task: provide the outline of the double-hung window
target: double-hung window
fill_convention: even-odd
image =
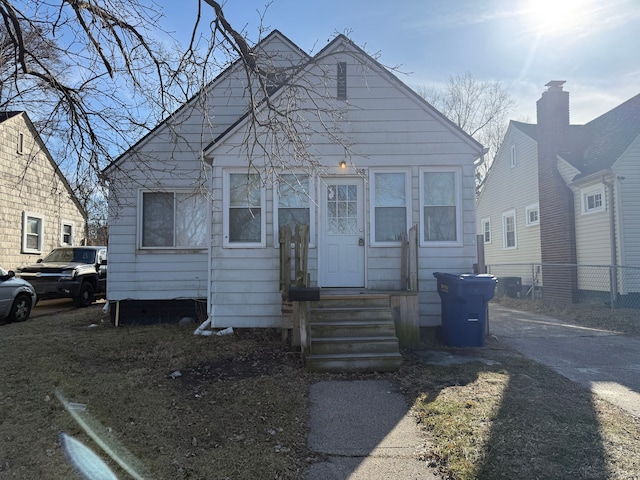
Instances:
[[[399,242],[402,234],[407,232],[408,218],[408,199],[410,198],[408,173],[400,171],[378,171],[372,170],[372,177],[370,195],[372,203],[371,216],[372,231],[373,235],[372,246]]]
[[[277,219],[274,223],[277,227],[274,238],[278,238],[279,227],[288,225],[292,234],[295,233],[297,225],[305,225],[309,226],[310,239],[314,238],[314,234],[311,230],[313,227],[311,220],[313,218],[312,183],[308,174],[292,174],[280,174],[277,179],[277,187],[275,199],[275,203],[278,207],[276,211]],[[278,242],[274,242],[274,246],[278,246]]]
[[[22,245],[22,253],[29,254],[41,254],[43,249],[44,233],[44,217],[38,214],[29,212],[23,212]]]
[[[516,217],[515,210],[511,210],[502,214],[503,228],[503,247],[507,249],[517,248],[516,225]]]
[[[61,233],[60,244],[64,246],[73,246],[74,230],[74,225],[72,222],[62,221],[61,224]]]
[[[265,190],[261,176],[256,173],[249,173],[245,170],[241,172],[225,171],[224,180],[225,201],[224,208],[224,237],[223,246],[228,247],[262,247],[266,245],[265,217],[264,213],[265,197]]]
[[[443,167],[421,168],[420,192],[421,204],[421,218],[422,226],[421,245],[425,246],[436,244],[459,244],[461,240],[461,187],[460,170]]]
[[[208,203],[205,197],[199,193],[191,191],[166,191],[162,192],[142,192],[140,244],[141,248],[206,248],[208,233]]]
[[[490,244],[491,242],[491,225],[490,218],[486,218],[481,220],[482,229],[482,233],[484,242],[484,244]]]

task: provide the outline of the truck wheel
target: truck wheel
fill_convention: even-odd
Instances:
[[[19,294],[16,298],[12,306],[9,316],[9,321],[22,322],[28,319],[31,311],[32,305],[32,301],[29,296],[24,294]]]
[[[78,307],[86,307],[90,306],[94,299],[94,288],[92,284],[86,281],[81,284],[80,291],[77,297],[74,298],[74,304]]]

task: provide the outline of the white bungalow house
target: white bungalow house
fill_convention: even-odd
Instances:
[[[204,89],[104,170],[110,181],[109,260],[108,299],[120,323],[176,320],[196,310],[210,319],[213,327],[281,327],[282,301],[279,283],[279,225],[309,223],[310,231],[308,269],[313,287],[384,291],[400,290],[401,235],[413,225],[418,225],[419,326],[440,325],[440,301],[433,272],[470,273],[477,258],[476,241],[474,164],[483,156],[483,147],[453,124],[383,66],[341,34],[311,58],[277,30],[272,32],[253,48],[264,79],[262,87],[255,78],[252,87],[263,88],[269,99],[253,107],[255,115],[248,115],[247,73],[240,62],[233,64]],[[290,136],[294,127],[299,136]]]
[[[562,304],[587,301],[640,304],[640,202],[640,94],[583,125],[570,125],[569,93],[563,89],[564,81],[550,81],[537,104],[537,124],[510,122],[504,141],[490,169],[485,186],[478,199],[477,213],[478,229],[484,236],[485,261],[494,275],[522,279],[522,295],[534,293],[548,302]]]

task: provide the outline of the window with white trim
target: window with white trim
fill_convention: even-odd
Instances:
[[[502,214],[503,236],[503,248],[508,249],[517,248],[516,225],[516,214],[515,210],[511,210]]]
[[[486,218],[481,220],[482,229],[482,233],[484,242],[484,244],[490,244],[491,242],[491,229],[490,218]]]
[[[274,222],[275,227],[274,236],[277,240],[279,236],[279,228],[286,225],[290,226],[291,234],[295,233],[297,225],[308,225],[310,241],[314,238],[315,224],[310,220],[314,217],[313,186],[311,180],[308,174],[298,174],[293,173],[279,175],[277,179],[277,189],[274,189],[275,196],[274,204],[278,206],[274,213],[275,217]],[[278,242],[274,241],[274,247],[278,247]]]
[[[74,237],[74,222],[61,221],[61,233],[60,244],[64,246],[72,246]]]
[[[188,248],[206,248],[208,236],[208,203],[205,197],[199,193],[191,191],[169,191],[157,192],[145,191],[141,193],[140,243],[140,247],[147,249]]]
[[[510,150],[510,162],[511,168],[514,168],[515,167],[517,163],[516,146],[515,144],[512,144]]]
[[[393,244],[400,242],[402,234],[407,232],[408,218],[408,200],[410,196],[408,176],[407,172],[397,171],[377,171],[373,170],[370,187],[370,196],[372,204],[371,217],[372,245]]]
[[[41,254],[43,249],[44,229],[44,216],[35,213],[27,212],[23,212],[22,245],[22,253],[33,254]]]
[[[539,204],[535,203],[537,204],[530,205],[525,208],[526,220],[526,225],[528,226],[539,225]]]
[[[241,172],[224,171],[224,208],[223,215],[224,233],[223,246],[227,247],[250,248],[262,247],[266,246],[266,227],[264,211],[265,199],[265,189],[260,175],[254,173],[248,174],[245,170]]]
[[[582,213],[585,214],[593,213],[605,210],[605,194],[603,185],[597,185],[581,190],[582,208]]]
[[[443,167],[420,168],[421,233],[421,245],[432,245],[436,243],[445,244],[459,243],[461,238],[461,177],[459,169],[452,169]]]

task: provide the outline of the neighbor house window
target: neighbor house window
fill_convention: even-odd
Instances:
[[[408,218],[408,201],[410,197],[408,177],[407,173],[394,171],[373,171],[370,196],[373,206],[371,213],[371,220],[373,236],[373,244],[398,243],[401,239],[401,235],[407,232]]]
[[[459,242],[461,238],[461,200],[460,171],[444,168],[425,168],[420,170],[421,174],[420,186],[422,231],[421,244],[432,244],[437,242],[446,243]]]
[[[515,144],[513,145],[511,145],[510,154],[510,163],[512,168],[516,166],[517,162],[516,148]]]
[[[263,207],[265,203],[265,191],[262,180],[259,174],[249,174],[245,171],[241,173],[225,172],[224,183],[225,198],[224,217],[224,247],[262,247],[266,245],[265,217]]]
[[[21,132],[19,132],[17,138],[17,153],[21,154],[23,153],[24,145],[24,134]]]
[[[38,214],[27,212],[23,212],[22,244],[22,253],[35,254],[41,254],[43,249],[44,229],[44,217]]]
[[[591,188],[581,190],[582,204],[582,213],[593,213],[605,210],[604,195],[604,187],[601,185],[590,187]]]
[[[141,225],[141,248],[203,248],[207,246],[208,203],[203,195],[191,191],[187,192],[174,191],[176,192],[142,192]]]
[[[526,226],[539,225],[539,207],[538,203],[533,205],[528,205],[525,210],[526,218]]]
[[[61,245],[68,246],[73,245],[74,224],[71,222],[67,222],[63,221],[61,224],[61,237],[60,241]]]
[[[337,67],[337,99],[341,99],[343,100],[347,98],[347,62],[338,62]]]
[[[503,232],[503,245],[505,249],[516,248],[516,217],[515,210],[511,210],[502,214]]]
[[[491,229],[490,220],[491,219],[487,218],[481,220],[483,239],[485,244],[490,244],[491,242]]]
[[[275,200],[274,202],[278,207],[275,213],[277,217],[274,222],[277,227],[275,234],[275,238],[279,238],[279,228],[288,225],[292,235],[295,234],[297,225],[309,225],[310,242],[314,234],[312,231],[313,226],[311,221],[313,209],[312,193],[309,175],[305,174],[281,174],[277,180],[277,186]],[[278,242],[274,242],[274,246],[278,246]]]

